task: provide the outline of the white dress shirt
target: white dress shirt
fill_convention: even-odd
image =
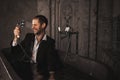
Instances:
[[[32,55],[32,59],[33,63],[37,63],[36,62],[37,53],[39,45],[41,42],[38,42],[36,38],[35,36],[35,38],[34,45]],[[45,34],[42,39],[43,40],[47,40],[47,38]]]

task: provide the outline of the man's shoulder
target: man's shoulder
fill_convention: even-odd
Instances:
[[[24,39],[24,40],[28,40],[26,41],[30,40],[34,40],[35,35],[32,33],[27,33]]]
[[[34,33],[27,33],[26,35],[30,36],[34,36]]]
[[[34,33],[28,33],[27,32],[26,37],[34,37]]]
[[[52,42],[50,43],[55,43],[55,40],[51,37],[47,35],[47,41]]]

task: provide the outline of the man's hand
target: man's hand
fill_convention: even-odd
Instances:
[[[49,73],[50,75],[48,80],[55,80],[55,72],[54,71],[50,71]]]
[[[20,36],[20,28],[16,26],[13,32],[14,32],[14,41],[18,41],[17,40]]]

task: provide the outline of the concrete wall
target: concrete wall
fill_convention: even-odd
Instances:
[[[71,27],[73,32],[77,32],[79,33],[78,37],[78,41],[77,45],[78,49],[78,53],[77,55],[86,57],[92,59],[96,61],[102,62],[112,67],[113,68],[118,68],[118,66],[114,67],[114,63],[115,58],[113,58],[113,53],[114,55],[113,49],[117,47],[115,42],[114,44],[114,40],[115,41],[117,37],[115,37],[116,35],[115,30],[116,32],[116,28],[114,28],[115,24],[113,22],[113,18],[118,16],[120,15],[119,6],[120,3],[119,0],[70,0],[22,0],[18,1],[14,0],[1,0],[0,3],[0,42],[0,49],[5,48],[10,46],[9,44],[13,37],[13,29],[18,21],[22,19],[26,20],[26,25],[22,30],[22,34],[21,39],[23,39],[25,34],[28,32],[32,32],[31,29],[31,18],[38,14],[43,14],[48,18],[49,22],[48,28],[47,29],[47,33],[56,40],[56,48],[66,52],[68,48],[68,35],[67,37],[63,35],[64,39],[60,37],[60,33],[58,31],[58,27],[60,27],[63,32],[67,24]],[[71,38],[71,42],[70,46],[69,55],[76,55],[76,36],[72,34]]]

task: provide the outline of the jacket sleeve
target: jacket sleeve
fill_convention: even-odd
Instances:
[[[27,37],[27,35],[26,35],[23,41],[19,42],[18,42],[16,46],[12,46],[12,42],[13,42],[12,40],[10,44],[11,46],[11,55],[13,56],[13,60],[17,61],[15,60],[21,60],[24,55],[24,53],[23,49],[25,49],[25,44]]]

